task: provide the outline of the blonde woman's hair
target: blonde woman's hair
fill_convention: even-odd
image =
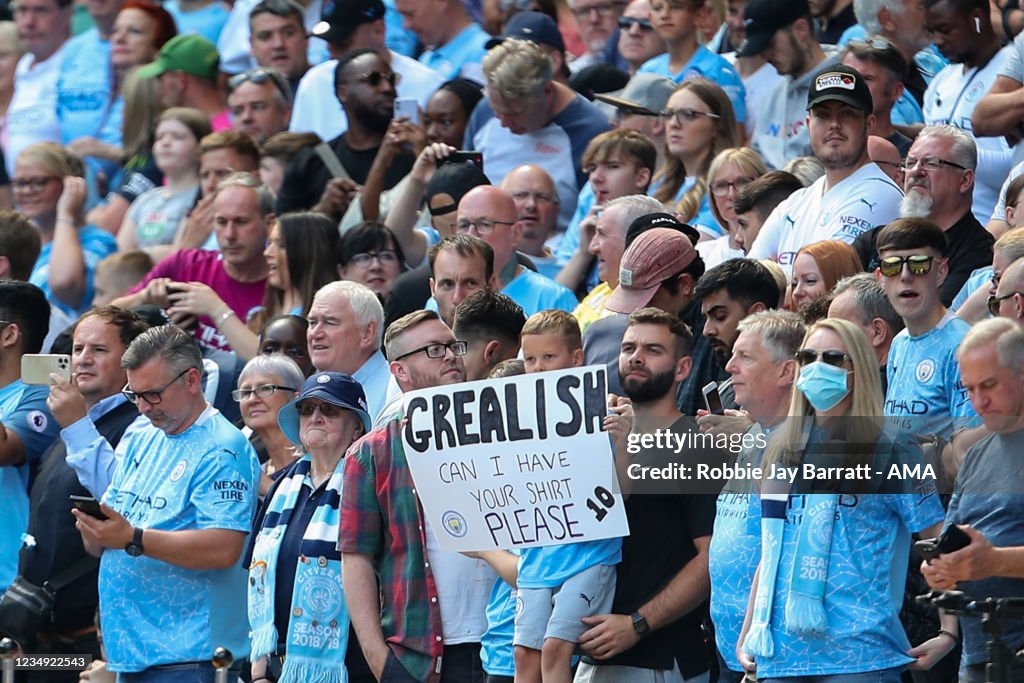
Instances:
[[[701,168],[686,169],[681,160],[669,153],[663,167],[655,177],[662,182],[653,196],[667,205],[671,203],[688,175],[696,176],[696,183],[683,196],[675,208],[685,222],[691,220],[699,213],[700,206],[708,188],[708,173],[711,162],[720,151],[740,145],[735,115],[731,102],[722,88],[713,81],[701,77],[681,82],[675,92],[690,91],[710,108],[719,118],[714,119],[715,131],[710,141],[709,149]]]
[[[857,448],[845,454],[843,465],[851,466],[869,461],[874,454],[865,447],[876,442],[882,430],[883,397],[877,359],[866,335],[860,327],[848,321],[835,318],[825,318],[814,323],[808,327],[800,348],[805,347],[810,337],[818,330],[830,330],[839,337],[852,361],[854,380],[849,414],[836,421],[830,433],[832,437]],[[814,409],[794,384],[787,420],[770,441],[765,452],[763,468],[765,472],[770,472],[773,464],[799,464],[805,444],[805,422],[814,415]]]
[[[721,151],[712,159],[707,175],[709,188],[714,184],[716,176],[721,168],[729,163],[735,164],[740,170],[756,179],[767,172],[766,162],[759,153],[748,147],[733,147]],[[719,225],[724,228],[728,227],[717,206],[717,201],[712,197],[709,203],[712,212]]]
[[[85,173],[83,163],[62,146],[52,142],[43,142],[31,145],[25,148],[18,157],[19,160],[41,166],[55,176],[62,178],[69,176],[84,177]]]
[[[139,67],[134,67],[125,73],[122,79],[121,90],[124,103],[122,133],[122,144],[125,159],[129,160],[136,156],[149,155],[153,144],[157,120],[163,110],[158,93],[159,81],[155,78],[139,78],[138,73]]]
[[[487,93],[507,102],[530,99],[538,95],[543,86],[552,80],[552,63],[547,53],[535,43],[525,40],[509,38],[487,52],[482,63]]]

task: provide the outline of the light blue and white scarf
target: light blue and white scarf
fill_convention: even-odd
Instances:
[[[331,476],[303,535],[297,564],[283,667],[279,683],[345,683],[348,677],[344,665],[349,629],[349,619],[342,590],[340,553],[338,547],[340,524],[340,504],[343,479],[342,463]],[[276,490],[255,541],[248,585],[248,610],[251,629],[251,657],[255,659],[276,652],[279,636],[274,620],[276,575],[281,544],[305,482],[313,489],[310,473],[311,461],[308,454],[301,458]]]
[[[823,634],[827,629],[827,617],[824,605],[833,528],[838,500],[838,494],[812,494],[805,496],[806,504],[797,533],[796,555],[788,585],[785,590],[786,600],[784,615],[786,630],[792,633]],[[771,619],[783,543],[783,536],[790,496],[790,482],[773,479],[765,482],[761,495],[762,517],[762,557],[750,628],[743,645],[744,651],[756,657],[771,658],[774,652]],[[805,431],[801,456],[805,452],[809,433]]]

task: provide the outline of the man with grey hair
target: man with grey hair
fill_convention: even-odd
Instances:
[[[175,322],[184,326],[194,325],[193,335],[204,348],[230,351],[231,347],[224,327],[244,324],[250,312],[262,303],[268,271],[267,261],[264,256],[270,224],[274,218],[272,193],[249,173],[235,173],[220,183],[213,204],[215,236],[220,250],[182,249],[157,264],[129,294],[114,301],[113,305],[128,309],[148,303],[165,308]]]
[[[974,406],[989,433],[968,450],[956,478],[956,487],[945,518],[946,527],[956,525],[971,540],[967,546],[957,551],[943,554],[921,566],[921,571],[931,587],[940,590],[959,590],[971,595],[1005,598],[1024,594],[1024,533],[1019,522],[1024,514],[1024,498],[1020,494],[1020,455],[1024,446],[1024,330],[1013,321],[998,318],[977,323],[964,337],[957,352],[961,378]],[[972,683],[988,680],[985,671],[990,655],[986,648],[987,636],[979,619],[959,620],[964,640],[959,680]],[[1003,621],[1002,646],[1006,652],[998,652],[1007,662],[1006,680],[1023,680],[1024,662],[1012,656],[1024,642],[1024,619],[1017,617]]]
[[[893,338],[905,327],[905,323],[893,307],[881,284],[872,273],[862,273],[844,278],[837,283],[833,290],[833,296],[828,311],[828,317],[847,320],[861,328],[865,333],[872,346],[880,367],[881,381],[883,392],[887,391],[887,374],[886,367],[890,348]]]
[[[596,256],[600,284],[589,292],[573,312],[583,333],[590,324],[612,314],[605,307],[605,302],[619,283],[619,268],[621,259],[626,247],[626,233],[630,225],[640,217],[661,212],[664,208],[658,200],[646,195],[630,195],[614,199],[606,204],[599,212],[589,240],[585,243],[581,243],[581,247],[563,270],[560,281],[570,276],[574,267],[577,271],[575,279],[577,283],[585,276]]]
[[[790,398],[798,372],[794,355],[801,346],[805,333],[805,326],[799,315],[791,312],[769,310],[752,314],[740,321],[732,355],[725,367],[730,376],[736,400],[744,411],[727,410],[725,415],[714,415],[700,410],[698,421],[702,432],[714,434],[748,434],[752,443],[762,442],[788,416]],[[712,587],[710,607],[715,627],[718,651],[728,670],[721,672],[719,681],[739,681],[743,679],[743,669],[735,655],[754,575],[760,555],[760,527],[750,515],[751,503],[757,501],[757,481],[734,479],[727,483],[717,501],[715,528],[709,551],[709,569]],[[763,449],[755,447],[743,450],[738,456],[739,463],[756,467],[760,465]]]
[[[609,1],[605,0],[568,0],[569,9],[575,17],[580,36],[586,51],[570,63],[570,69],[575,73],[586,67],[605,61],[604,56],[606,45],[615,32],[618,18],[626,7],[626,2],[622,0]]]
[[[904,195],[900,205],[900,216],[904,218],[926,218],[944,230],[948,243],[949,274],[941,286],[940,294],[943,304],[948,307],[974,270],[991,264],[994,239],[972,210],[974,200],[978,149],[970,135],[951,125],[924,126],[912,145],[904,164]],[[866,267],[872,271],[877,265],[877,255],[873,247],[879,228],[858,237],[854,245]]]
[[[536,164],[552,172],[560,202],[559,227],[567,226],[575,210],[577,195],[587,179],[581,168],[582,155],[589,141],[610,128],[607,118],[599,109],[568,87],[554,80],[550,58],[541,47],[531,41],[509,38],[488,52],[483,62],[487,96],[474,110],[466,129],[464,147],[482,152],[485,172],[494,183],[498,182],[514,168],[523,164]]]
[[[910,67],[903,82],[912,99],[912,103],[903,98],[893,111],[893,121],[898,124],[923,122],[922,106],[927,85],[945,63],[936,51],[929,49],[931,41],[924,19],[924,7],[920,0],[853,0],[853,8],[859,24],[863,29],[863,36],[881,36],[890,41],[900,52]],[[914,112],[915,119],[910,120],[903,115]]]
[[[201,383],[202,357],[192,338],[171,324],[145,331],[132,342],[121,359],[128,381],[123,393],[150,423],[123,436],[114,453],[105,439],[68,439],[68,456],[90,449],[115,459],[111,480],[102,497],[103,520],[75,509],[76,523],[88,551],[100,557],[99,591],[109,669],[139,681],[165,680],[167,669],[190,672],[195,681],[213,681],[213,670],[209,657],[214,647],[225,646],[237,657],[244,657],[249,649],[246,621],[219,617],[245,611],[245,573],[239,562],[255,511],[259,473],[257,457],[246,437],[204,399]]]
[[[384,332],[384,314],[382,305],[376,295],[367,286],[351,281],[337,281],[329,283],[316,292],[307,317],[308,321],[307,340],[311,362],[318,372],[334,371],[349,374],[363,386],[366,396],[369,414],[374,420],[388,400],[389,366],[380,348]]]

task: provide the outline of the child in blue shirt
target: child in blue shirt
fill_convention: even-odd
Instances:
[[[522,549],[518,564],[516,609],[514,633],[516,680],[525,683],[568,683],[572,680],[571,659],[579,638],[588,627],[582,622],[582,617],[605,614],[610,611],[615,591],[615,567],[621,559],[621,538],[616,538],[559,545]],[[529,317],[522,331],[521,342],[526,372],[531,373],[580,367],[583,363],[581,333],[576,319],[564,311],[546,310]]]

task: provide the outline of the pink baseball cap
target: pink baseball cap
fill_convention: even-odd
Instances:
[[[629,314],[649,304],[662,282],[680,273],[698,257],[694,247],[687,235],[677,230],[668,228],[653,228],[639,235],[622,256],[619,273],[619,284],[604,304],[608,310],[618,313]]]

